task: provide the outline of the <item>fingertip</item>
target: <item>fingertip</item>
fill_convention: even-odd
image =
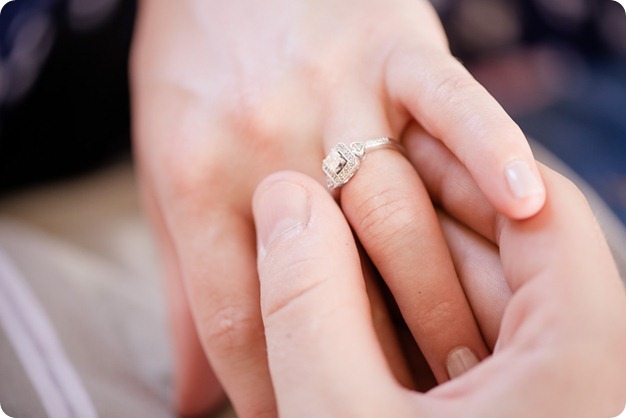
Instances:
[[[480,361],[474,352],[470,348],[461,346],[463,347],[457,347],[449,352],[446,362],[446,367],[450,380],[458,377],[477,365]]]
[[[412,124],[404,135],[404,145],[408,153],[408,157],[424,181],[430,192],[441,203],[448,201],[450,196],[461,196],[467,204],[468,194],[473,193],[480,194],[481,208],[487,204],[501,214],[515,220],[527,219],[537,214],[544,207],[547,195],[544,182],[536,163],[529,148],[514,153],[509,150],[498,153],[492,150],[493,155],[478,152],[475,158],[463,162],[441,141],[436,139],[417,124]]]
[[[503,213],[513,219],[525,219],[536,215],[541,209],[545,203],[546,197],[546,191],[545,186],[534,161],[530,164],[522,159],[516,159],[507,164],[504,171],[511,203],[507,207],[503,208]]]
[[[510,207],[502,210],[503,215],[515,220],[524,220],[533,217],[539,213],[545,204],[546,196],[545,191],[544,193],[531,196],[516,200]]]
[[[259,203],[259,199],[263,192],[274,184],[280,182],[299,184],[299,185],[304,186],[308,179],[305,175],[296,172],[290,171],[279,171],[271,174],[266,177],[260,181],[255,190],[253,197],[253,207]]]
[[[530,195],[522,197],[518,197],[510,194],[506,200],[506,201],[490,199],[496,211],[508,218],[514,220],[523,220],[531,218],[538,214],[545,205],[547,193],[543,190]]]
[[[306,226],[309,220],[313,200],[320,200],[326,204],[335,204],[330,193],[314,179],[302,173],[291,171],[279,171],[268,176],[260,182],[255,191],[252,202],[253,212],[260,246],[260,250],[268,245],[275,238],[288,231],[297,229]]]
[[[330,196],[326,189],[317,181],[313,178],[299,172],[286,170],[275,172],[262,179],[257,186],[253,196],[253,205],[258,204],[258,200],[261,194],[275,183],[289,183],[302,188],[313,194],[324,194]]]
[[[512,220],[522,220],[530,218],[538,214],[544,206],[547,195],[545,186],[535,162],[531,157],[529,164],[528,159],[517,158],[508,163],[500,163],[509,159],[501,157],[487,158],[478,164],[474,162],[468,162],[466,167],[477,187],[489,203],[498,213]]]
[[[270,183],[258,193],[256,200],[254,213],[260,247],[261,251],[277,238],[290,232],[296,232],[304,227],[308,223],[309,211],[309,195],[306,189],[292,182],[282,180]]]

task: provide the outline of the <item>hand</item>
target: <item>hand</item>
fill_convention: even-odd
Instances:
[[[253,203],[259,243],[258,261],[262,304],[270,370],[281,417],[371,417],[387,416],[400,417],[611,417],[617,415],[626,401],[626,293],[600,229],[580,192],[567,180],[547,168],[542,169],[549,196],[546,206],[532,219],[517,222],[498,215],[479,193],[469,174],[445,148],[416,129],[409,132],[409,153],[416,166],[438,166],[425,177],[428,188],[447,211],[459,220],[442,215],[444,228],[468,298],[487,341],[498,339],[493,355],[477,365],[468,351],[456,352],[455,369],[462,375],[424,394],[403,389],[390,374],[372,326],[355,243],[341,212],[318,184],[303,175],[287,172],[271,176],[259,186]],[[470,207],[464,205],[471,192]]]
[[[237,1],[184,0],[173,2],[141,2],[132,59],[133,116],[135,148],[142,190],[166,268],[175,348],[179,412],[194,415],[220,400],[220,392],[205,355],[240,416],[274,415],[275,405],[267,364],[256,277],[254,233],[250,204],[253,191],[263,177],[277,170],[296,169],[321,180],[320,161],[333,145],[383,135],[398,138],[413,119],[441,141],[463,162],[491,203],[504,214],[518,219],[532,215],[542,206],[545,196],[532,155],[521,131],[489,95],[450,54],[442,28],[430,4],[424,0],[310,1],[305,0]],[[398,152],[383,150],[371,153],[356,176],[341,191],[341,205],[364,247],[390,287],[412,332],[440,383],[448,379],[446,360],[450,351],[459,346],[470,347],[480,359],[488,353],[460,286],[427,193],[413,168]]]

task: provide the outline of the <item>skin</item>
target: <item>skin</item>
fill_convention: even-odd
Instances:
[[[297,170],[323,182],[320,162],[334,144],[385,135],[399,139],[413,122],[438,140],[460,160],[489,202],[502,214],[519,220],[537,213],[546,199],[540,179],[530,194],[516,197],[504,173],[511,163],[523,162],[536,179],[540,178],[532,154],[520,129],[450,53],[439,21],[429,2],[412,0],[322,1],[299,0],[239,1],[182,0],[175,2],[140,2],[131,66],[134,143],[141,188],[165,268],[175,353],[177,411],[182,415],[196,415],[215,407],[226,392],[240,417],[276,416],[276,403],[268,366],[256,264],[255,232],[251,204],[253,192],[263,178],[279,170]],[[415,167],[394,150],[372,151],[360,171],[341,191],[341,206],[365,250],[391,290],[411,332],[439,383],[448,380],[445,361],[452,349],[466,345],[481,359],[489,353],[457,276],[432,204]],[[404,367],[395,360],[397,349],[392,344],[384,350],[397,376]],[[389,332],[381,325],[379,337]],[[409,296],[418,294],[420,303]]]
[[[380,417],[433,417],[452,416],[475,417],[616,417],[626,404],[626,293],[606,243],[582,194],[569,181],[546,167],[541,168],[550,198],[537,216],[521,221],[500,216],[485,199],[464,166],[438,142],[416,127],[408,132],[407,148],[410,160],[426,170],[437,165],[424,177],[425,185],[442,208],[439,219],[466,294],[486,341],[496,345],[492,355],[465,373],[424,394],[401,387],[390,372],[371,323],[354,239],[341,211],[317,183],[304,175],[286,171],[271,176],[260,185],[253,201],[259,244],[258,262],[263,316],[271,376],[274,383],[280,417]],[[281,218],[290,215],[281,199],[294,187],[304,191],[306,217],[286,230],[280,227]]]

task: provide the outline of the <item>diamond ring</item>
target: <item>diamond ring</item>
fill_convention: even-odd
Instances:
[[[385,148],[392,148],[401,150],[398,142],[387,137],[381,137],[361,142],[353,142],[348,146],[343,143],[339,143],[333,148],[323,161],[322,167],[327,176],[327,185],[331,190],[342,186],[348,182],[360,168],[360,163],[365,157],[367,152],[374,149]]]

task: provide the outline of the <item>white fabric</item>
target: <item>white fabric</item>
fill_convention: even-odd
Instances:
[[[130,164],[123,164],[88,177],[19,194],[0,201],[0,245],[20,273],[27,281],[35,297],[40,303],[101,417],[171,417],[171,373],[168,338],[164,318],[164,307],[158,263],[147,228],[140,215]],[[4,344],[0,346],[0,403],[8,414],[21,418],[41,418],[44,410],[36,405],[37,396],[27,380],[21,379],[15,363],[19,361],[12,350]]]
[[[98,416],[94,406],[81,381],[59,342],[56,332],[40,304],[33,294],[21,274],[0,247],[0,323],[19,358],[49,417],[56,418],[93,418]]]

